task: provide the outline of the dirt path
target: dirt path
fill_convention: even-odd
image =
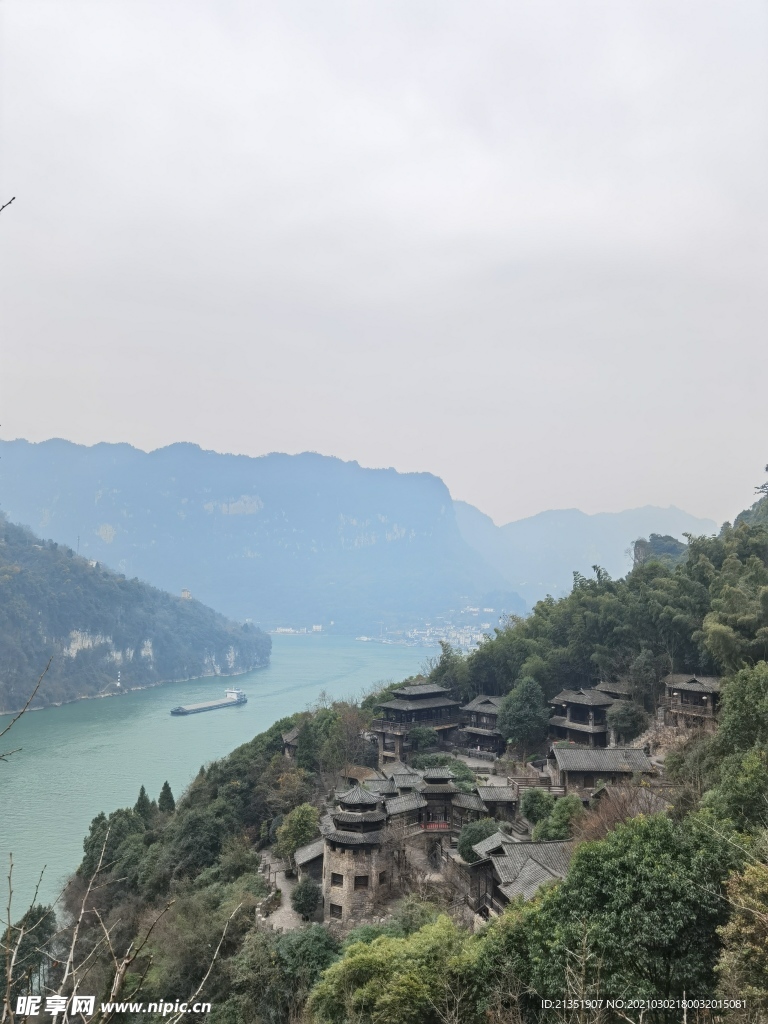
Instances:
[[[270,851],[264,851],[262,855],[263,859],[269,867],[269,877],[272,884],[281,890],[282,898],[280,907],[271,913],[267,919],[274,929],[285,932],[295,930],[306,925],[299,914],[293,910],[290,900],[291,894],[298,883],[295,877],[290,878],[286,876],[283,862],[274,857]]]

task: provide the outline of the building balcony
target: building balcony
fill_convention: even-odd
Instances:
[[[552,716],[549,721],[550,727],[556,727],[593,734],[600,734],[608,732],[608,727],[606,722],[598,723],[586,723],[570,720],[564,716]]]
[[[392,721],[385,719],[374,719],[369,727],[371,732],[380,732],[391,735],[404,736],[413,728],[430,728],[436,730],[455,728],[459,725],[458,716],[447,716],[438,718],[423,719],[406,723]]]
[[[453,827],[451,821],[435,821],[431,822],[421,822],[420,825],[421,830],[426,831],[434,831],[447,832],[451,831]]]
[[[675,714],[681,714],[710,719],[715,717],[715,710],[708,704],[701,705],[688,703],[682,701],[678,698],[674,698],[664,697],[659,702],[659,707]]]

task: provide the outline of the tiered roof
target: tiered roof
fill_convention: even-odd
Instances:
[[[676,673],[667,675],[663,681],[667,687],[671,687],[688,691],[710,694],[711,693],[719,693],[721,688],[721,681],[720,677],[707,676],[697,676],[696,674]]]
[[[588,689],[570,690],[564,690],[548,701],[549,705],[575,704],[604,707],[613,703],[613,698],[602,692],[596,689]]]
[[[467,704],[459,709],[463,712],[483,712],[493,714],[497,713],[502,697],[490,696],[480,694]]]

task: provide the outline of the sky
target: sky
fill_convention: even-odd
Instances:
[[[436,473],[461,498],[503,523],[553,507],[608,512],[647,504],[674,505],[721,522],[751,503],[768,457],[768,189],[768,7],[757,0],[462,0],[275,0],[98,0],[0,0],[0,202],[17,199],[0,214],[0,436],[126,442],[148,450],[181,440],[224,452],[316,451],[373,466]]]

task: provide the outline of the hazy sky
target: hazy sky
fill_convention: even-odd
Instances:
[[[374,0],[306,2],[1,0],[1,200],[18,197],[0,216],[0,433],[7,438],[128,441],[146,449],[185,439],[216,450],[248,453],[314,450],[371,465],[430,471],[500,523],[555,506],[609,511],[652,502],[723,520],[749,503],[768,457],[768,6],[761,0],[577,0]]]

